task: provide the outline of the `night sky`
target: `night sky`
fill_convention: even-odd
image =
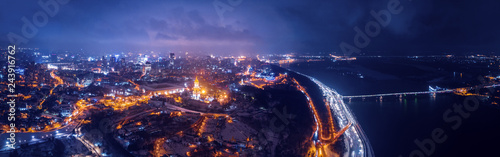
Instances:
[[[244,0],[240,3],[236,0],[219,0],[219,7],[226,5],[223,17],[219,16],[213,0],[148,0],[144,1],[134,0],[97,0],[89,1],[73,0],[59,7],[59,12],[53,17],[49,16],[47,24],[39,28],[37,33],[25,44],[21,44],[22,47],[36,47],[54,50],[85,50],[89,52],[105,52],[147,50],[168,51],[186,51],[200,53],[241,54],[258,53],[273,53],[342,52],[339,45],[343,41],[352,45],[356,33],[353,28],[357,26],[364,31],[365,24],[374,19],[369,12],[387,9],[388,0],[324,0],[316,1],[294,0]],[[476,1],[452,0],[401,0],[402,12],[393,16],[387,27],[382,28],[380,34],[370,39],[372,43],[360,50],[367,55],[420,55],[450,53],[481,52],[483,53],[500,52],[500,2],[496,0],[482,0]],[[7,36],[9,32],[22,36],[23,15],[31,22],[34,14],[43,10],[35,0],[2,0],[2,9],[0,9],[0,45],[4,46],[10,43]]]

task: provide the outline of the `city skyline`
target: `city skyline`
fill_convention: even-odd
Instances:
[[[87,156],[154,157],[243,156],[368,157],[495,156],[500,138],[500,23],[498,20],[500,1],[404,0],[328,0],[314,1],[292,0],[150,0],[146,1],[128,0],[85,1],[69,0],[4,1],[0,13],[0,56],[4,63],[0,72],[0,102],[0,156],[19,157],[44,156]]]

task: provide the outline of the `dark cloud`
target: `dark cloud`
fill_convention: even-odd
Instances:
[[[170,36],[165,34],[159,33],[158,32],[155,39],[158,40],[177,40],[178,38]]]
[[[96,51],[125,50],[149,50],[153,49],[162,50],[229,53],[304,52],[340,52],[339,44],[344,41],[352,44],[355,33],[353,27],[364,28],[365,24],[373,19],[370,14],[371,10],[378,11],[387,8],[387,1],[365,0],[335,0],[307,1],[296,0],[256,1],[245,0],[240,4],[232,7],[232,11],[225,11],[223,19],[219,17],[211,1],[162,0],[142,1],[78,1],[74,0],[59,8],[59,13],[54,17],[49,18],[48,24],[38,30],[38,34],[24,46],[58,49],[92,49]],[[470,1],[459,1],[445,0],[437,1],[427,0],[413,1],[401,0],[401,4],[404,8],[403,13],[393,16],[390,24],[381,31],[380,35],[373,38],[369,46],[361,50],[367,54],[421,54],[451,52],[498,52],[500,40],[499,1],[490,0]],[[20,34],[23,23],[20,19],[24,16],[30,18],[37,12],[42,10],[36,1],[6,1],[0,13],[1,29],[0,43],[6,46],[9,42],[6,37],[9,32]]]

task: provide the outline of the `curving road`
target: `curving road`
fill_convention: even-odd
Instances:
[[[373,152],[370,146],[369,142],[355,118],[348,107],[342,100],[342,96],[319,81],[311,77],[307,76],[320,87],[327,102],[326,103],[333,113],[335,121],[341,128],[345,128],[337,135],[341,135],[343,130],[343,135],[345,135],[343,139],[345,143],[346,152],[348,156],[355,157],[360,157],[373,156]]]

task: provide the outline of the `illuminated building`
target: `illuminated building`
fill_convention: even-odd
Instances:
[[[167,83],[156,83],[154,84],[149,84],[141,85],[140,88],[142,88],[142,92],[147,94],[150,95],[166,95],[171,94],[180,93],[184,91],[184,87],[178,85]]]
[[[142,59],[142,63],[144,63],[148,62],[148,55],[144,55],[144,57]]]
[[[146,62],[143,68],[143,75],[144,75],[148,74],[151,70],[151,63],[150,62]]]
[[[199,79],[198,81],[197,76],[194,82],[193,93],[192,97],[194,97],[192,98],[198,100],[200,99],[201,89],[199,85]]]

